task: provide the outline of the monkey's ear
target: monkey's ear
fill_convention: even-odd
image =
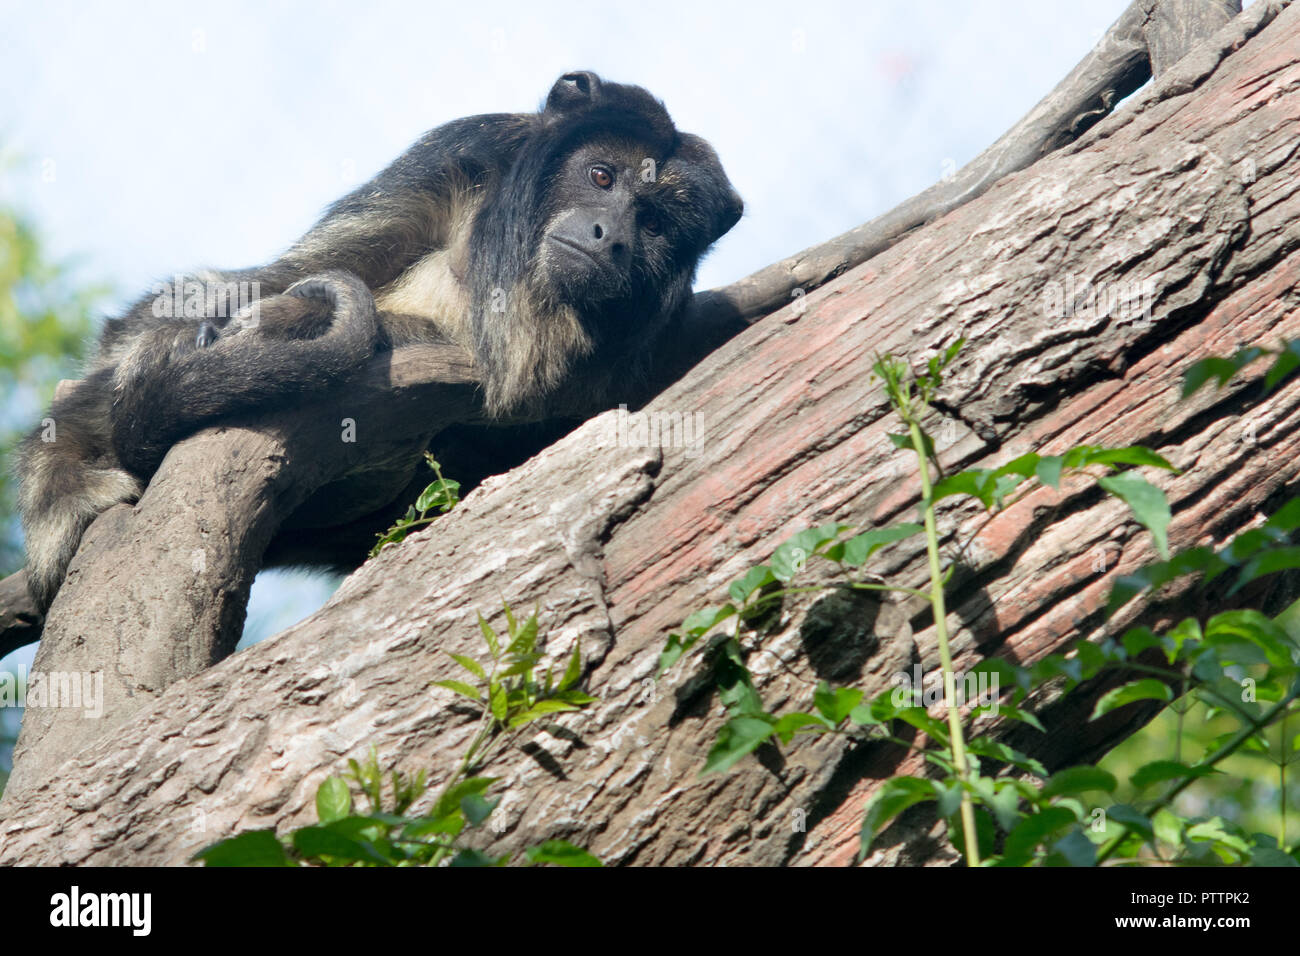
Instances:
[[[711,221],[706,245],[710,245],[733,228],[743,215],[744,209],[743,201],[728,179],[714,150],[704,139],[689,133],[680,133],[678,155],[679,160],[689,165],[692,172],[690,178],[698,190],[696,201],[703,208],[709,211]]]
[[[744,203],[738,193],[728,184],[727,194],[723,201],[721,210],[715,225],[716,234],[715,241],[735,226],[742,216],[744,211]]]
[[[549,93],[545,107],[546,111],[562,113],[589,105],[599,97],[602,84],[600,78],[594,73],[587,71],[574,71],[562,75],[556,82]]]

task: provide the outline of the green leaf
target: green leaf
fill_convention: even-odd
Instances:
[[[728,590],[732,600],[740,604],[763,587],[777,580],[769,566],[765,565],[759,565],[752,568],[741,578],[731,583]]]
[[[418,498],[414,507],[421,512],[427,512],[437,507],[444,511],[449,510],[459,499],[460,482],[450,479],[439,479],[427,486]]]
[[[1128,504],[1138,521],[1152,533],[1158,553],[1162,559],[1169,560],[1167,530],[1171,517],[1171,511],[1163,491],[1148,482],[1134,471],[1129,471],[1101,478],[1097,481],[1106,491],[1118,497]]]
[[[502,867],[509,861],[509,854],[494,858],[477,849],[466,849],[461,851],[452,860],[448,866],[457,868]]]
[[[1081,446],[1067,453],[1066,458],[1071,467],[1081,467],[1093,465],[1101,465],[1112,467],[1122,465],[1134,467],[1141,466],[1151,466],[1174,472],[1180,471],[1164,458],[1152,450],[1142,446],[1131,446],[1119,448],[1106,448],[1095,446]],[[1073,457],[1077,451],[1078,457]]]
[[[498,659],[500,655],[499,640],[495,632],[485,618],[479,612],[478,617],[478,621],[481,632],[489,649],[491,655],[494,660]]]
[[[1186,835],[1189,842],[1198,842],[1207,841],[1218,844],[1235,851],[1243,856],[1249,856],[1251,848],[1247,842],[1239,835],[1230,831],[1221,817],[1216,816],[1209,819],[1193,824],[1187,828]]]
[[[1034,477],[1043,458],[1035,453],[1026,453],[998,467],[994,472],[995,476],[1017,475],[1023,478]]]
[[[809,727],[813,728],[812,732],[825,732],[829,730],[826,719],[820,716],[801,712],[783,714],[775,725],[775,734],[783,744],[789,744],[797,732]]]
[[[661,675],[675,664],[697,639],[693,638],[683,639],[681,635],[672,632],[668,638],[663,649],[660,653],[657,668],[657,675]]]
[[[1182,847],[1184,842],[1183,837],[1183,829],[1185,825],[1185,821],[1167,809],[1161,809],[1152,817],[1153,831],[1157,839],[1171,846]]]
[[[1064,677],[1071,685],[1076,684],[1082,679],[1082,662],[1076,658],[1067,658],[1061,654],[1052,654],[1037,661],[1031,668],[1032,679],[1036,683],[1042,683],[1057,677]]]
[[[273,830],[265,829],[246,832],[210,845],[194,855],[193,860],[202,860],[206,866],[217,867],[293,867],[298,865],[289,855]]]
[[[730,719],[719,730],[714,747],[709,752],[702,774],[725,771],[741,759],[756,749],[775,733],[775,723],[765,716],[742,715]]]
[[[1041,777],[1049,776],[1047,770],[1040,762],[1005,744],[987,737],[976,737],[967,742],[967,749],[972,753],[1005,763],[1030,772]]]
[[[323,781],[318,788],[315,799],[318,818],[323,824],[349,816],[352,811],[352,797],[347,783],[341,777],[331,776]]]
[[[876,715],[874,705],[866,701],[856,707],[849,713],[849,719],[853,724],[861,726],[873,726],[882,725],[885,721]]]
[[[1300,567],[1300,546],[1270,548],[1252,557],[1241,569],[1237,579],[1229,593],[1229,597],[1252,581],[1271,574]]]
[[[1053,844],[1044,863],[1048,866],[1059,866],[1086,867],[1095,865],[1096,855],[1096,846],[1076,827]]]
[[[1089,719],[1093,720],[1117,708],[1137,701],[1150,699],[1168,702],[1173,699],[1173,693],[1169,686],[1156,678],[1146,678],[1111,689],[1098,700]]]
[[[1218,773],[1214,768],[1201,765],[1191,766],[1172,760],[1157,760],[1145,764],[1130,776],[1130,783],[1138,791],[1144,790],[1157,783],[1172,780],[1180,780],[1190,777],[1200,777]]]
[[[547,715],[560,712],[573,711],[581,709],[575,705],[558,699],[548,699],[539,701],[526,710],[509,717],[507,725],[511,728],[522,726]]]
[[[494,682],[489,691],[489,708],[492,715],[497,721],[504,721],[507,717],[509,710],[509,704],[505,686]]]
[[[1035,469],[1035,475],[1040,482],[1053,488],[1058,488],[1064,464],[1064,456],[1049,456],[1041,459]]]
[[[336,859],[370,863],[380,865],[391,865],[393,861],[382,853],[368,841],[351,839],[327,827],[309,826],[294,831],[292,835],[293,844],[298,851],[306,856],[314,858],[328,856]]]
[[[1128,657],[1133,659],[1150,647],[1162,647],[1162,638],[1147,627],[1141,626],[1127,630],[1121,637],[1121,643]]]
[[[907,706],[896,710],[892,716],[926,733],[931,739],[945,747],[948,743],[948,729],[946,724],[943,720],[930,716],[923,707],[915,706]]]
[[[737,613],[737,608],[729,603],[718,607],[706,608],[695,612],[688,616],[683,623],[682,628],[686,633],[697,636],[703,636],[712,630],[720,623]]]
[[[1293,663],[1293,650],[1294,644],[1284,628],[1274,620],[1253,609],[1242,609],[1220,613],[1214,616],[1206,623],[1204,637],[1205,643],[1226,652],[1233,642],[1247,642],[1260,650],[1267,661],[1274,666],[1287,667]]]
[[[886,545],[923,532],[923,526],[915,523],[907,523],[866,532],[842,542],[837,542],[826,550],[826,556],[833,561],[840,561],[847,566],[856,567],[861,566],[877,551]]]
[[[484,669],[479,662],[469,657],[449,652],[449,656],[476,677],[482,680],[487,680],[487,675]]]
[[[549,864],[566,867],[603,867],[603,863],[595,856],[563,840],[549,840],[525,850],[525,857],[535,865]]]
[[[1147,842],[1152,842],[1155,838],[1153,823],[1148,817],[1127,804],[1115,804],[1106,810],[1107,816],[1118,823],[1126,825],[1140,836]]]
[[[478,827],[482,825],[500,802],[499,800],[486,800],[481,793],[470,793],[463,796],[460,801],[460,808],[466,820],[471,827]]]
[[[482,795],[486,790],[497,778],[487,777],[471,777],[463,780],[448,789],[445,793],[441,795],[430,813],[430,817],[436,820],[461,811],[463,798],[472,794]]]
[[[1120,577],[1115,581],[1108,603],[1107,615],[1112,615],[1123,605],[1146,589],[1155,589],[1186,574],[1201,573],[1206,584],[1231,566],[1210,548],[1197,547],[1181,551],[1168,562],[1154,562]]]
[[[1254,849],[1251,855],[1250,865],[1265,867],[1296,867],[1300,865],[1295,858],[1280,849],[1264,847]]]
[[[1256,347],[1249,347],[1239,350],[1232,358],[1211,357],[1198,361],[1191,366],[1185,376],[1181,397],[1185,399],[1192,395],[1211,379],[1215,379],[1219,388],[1224,385],[1240,370],[1267,353],[1263,349]]]
[[[1117,785],[1116,778],[1108,772],[1096,767],[1086,766],[1076,766],[1062,770],[1051,776],[1043,787],[1041,793],[1044,798],[1095,791],[1112,792]]]
[[[962,471],[944,478],[934,484],[929,502],[922,502],[922,507],[939,502],[945,498],[956,495],[966,495],[978,498],[987,510],[993,507],[998,490],[998,475],[992,470],[977,468]]]
[[[1285,503],[1265,522],[1265,526],[1287,533],[1300,529],[1300,497],[1290,499]]]
[[[563,691],[573,687],[582,676],[582,663],[580,654],[581,639],[575,641],[574,649],[567,666],[558,686],[558,690]]]
[[[988,657],[977,663],[970,671],[977,675],[990,674],[990,688],[996,688],[998,693],[1007,688],[1020,688],[1026,690],[1031,686],[1032,676],[1029,669],[1015,665],[1000,657]],[[991,683],[996,677],[996,684]]]
[[[995,814],[998,824],[1006,833],[1011,831],[1025,815],[1020,808],[1021,794],[1013,781],[997,781],[991,794],[983,798],[985,803]]]
[[[1283,379],[1300,366],[1300,342],[1293,340],[1285,343],[1281,352],[1266,374],[1264,387],[1266,393],[1270,391]]]
[[[1019,865],[1032,859],[1038,846],[1055,835],[1076,824],[1076,818],[1073,812],[1063,807],[1049,807],[1037,813],[1028,814],[1008,835],[1003,848],[1004,862],[1010,865]]]
[[[1033,727],[1042,733],[1046,733],[1046,729],[1036,715],[1031,712],[1003,703],[997,703],[977,708],[971,716],[980,717],[985,715],[995,718],[1003,718],[1027,724]]]
[[[840,688],[832,692],[827,683],[822,680],[814,693],[814,705],[825,718],[830,727],[836,727],[847,718],[850,712],[857,707],[863,696],[863,691],[852,688]]]
[[[720,701],[732,716],[763,716],[765,712],[760,697],[753,685],[752,676],[745,664],[744,658],[739,646],[734,640],[728,639],[719,646],[721,652],[715,661],[713,674]]]
[[[822,546],[834,540],[845,531],[850,530],[850,526],[837,524],[829,524],[817,528],[809,529],[798,533],[780,545],[774,553],[770,562],[771,572],[777,580],[784,582],[791,580],[798,571],[802,569],[808,557],[812,556]]]
[[[694,612],[686,618],[682,626],[683,634],[671,634],[660,656],[658,673],[662,674],[669,668],[702,637],[724,620],[738,613],[738,609],[729,603],[722,606],[707,608]]]
[[[539,625],[536,613],[532,613],[518,628],[512,628],[513,638],[510,645],[507,649],[507,654],[517,657],[528,657],[535,652]]]
[[[432,682],[434,686],[441,686],[461,695],[477,702],[481,700],[481,695],[479,691],[472,686],[460,681],[450,679]]]
[[[871,797],[865,810],[861,833],[859,859],[865,856],[877,835],[898,815],[912,806],[926,801],[937,800],[941,794],[933,781],[917,777],[904,776],[888,779]]]
[[[981,859],[985,859],[992,854],[995,845],[996,831],[992,817],[984,807],[976,806],[974,810],[976,825],[976,842]],[[948,816],[948,834],[951,843],[965,861],[966,857],[965,829],[960,814],[958,813]]]

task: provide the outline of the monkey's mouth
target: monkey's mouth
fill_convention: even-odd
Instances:
[[[602,272],[613,273],[612,267],[598,259],[585,249],[571,241],[555,235],[549,235],[545,238],[559,245],[584,258]]]

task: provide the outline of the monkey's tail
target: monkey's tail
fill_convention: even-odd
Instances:
[[[104,439],[105,432],[94,427],[95,418],[106,417],[106,385],[93,376],[64,398],[56,400],[48,417],[18,445],[16,467],[19,483],[18,503],[25,535],[28,590],[41,613],[47,611],[61,585],[84,532],[95,517],[115,504],[137,500],[142,483],[118,465]]]
[[[323,334],[310,338],[263,337],[254,330],[221,336],[209,347],[195,348],[193,330],[178,333],[164,326],[142,336],[115,368],[108,428],[118,460],[134,473],[149,475],[157,468],[168,449],[180,439],[221,418],[260,408],[287,397],[323,390],[359,367],[375,350],[378,333],[376,307],[369,289],[354,274],[335,270],[306,278],[288,287],[283,296],[314,301],[329,321]]]

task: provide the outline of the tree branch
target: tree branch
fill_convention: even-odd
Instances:
[[[759,753],[727,774],[696,778],[720,722],[707,668],[693,658],[656,685],[652,678],[665,634],[798,529],[832,520],[867,528],[910,519],[919,489],[886,435],[895,426],[868,373],[881,350],[919,361],[961,336],[967,340],[943,399],[970,426],[933,424],[947,466],[992,465],[1029,448],[1047,453],[1081,442],[1151,445],[1184,470],[1161,481],[1174,508],[1171,544],[1222,543],[1300,485],[1300,382],[1283,386],[1265,403],[1246,385],[1174,402],[1184,363],[1250,342],[1300,336],[1300,148],[1300,7],[1292,9],[1193,83],[1179,68],[1080,139],[806,298],[806,310],[784,310],[725,345],[645,409],[705,429],[683,447],[668,437],[647,447],[635,422],[611,412],[589,423],[509,476],[488,481],[432,527],[364,566],[312,619],[169,688],[60,763],[18,763],[24,778],[4,794],[0,863],[169,863],[234,830],[306,823],[320,779],[375,744],[385,762],[445,775],[475,725],[433,681],[453,675],[446,651],[481,656],[475,616],[501,606],[540,610],[548,655],[562,662],[580,641],[595,708],[559,717],[487,769],[506,789],[498,851],[555,835],[620,863],[846,863],[854,858],[863,802],[884,777],[919,769],[915,754],[886,743],[817,736]],[[1098,635],[1109,581],[1152,557],[1149,541],[1121,504],[1070,484],[1036,491],[990,521],[962,501],[942,509],[940,531],[966,555],[950,590],[952,647],[959,671],[996,652],[1026,664],[1078,637]],[[880,693],[899,671],[937,666],[932,624],[923,608],[837,590],[786,599],[749,658],[766,705],[778,711],[804,707],[819,677]],[[1090,687],[1045,707],[1049,734],[1024,747],[1052,767],[1106,747],[1132,711],[1093,723],[1082,717],[1101,688]],[[880,554],[873,568],[893,583],[914,587],[926,574],[921,547],[907,540]],[[943,861],[938,843],[899,835],[874,861]],[[1114,625],[1160,624],[1198,609],[1189,590],[1172,606],[1137,607]],[[1145,308],[1117,309],[1108,290],[1138,288]],[[808,583],[834,583],[813,567]]]

